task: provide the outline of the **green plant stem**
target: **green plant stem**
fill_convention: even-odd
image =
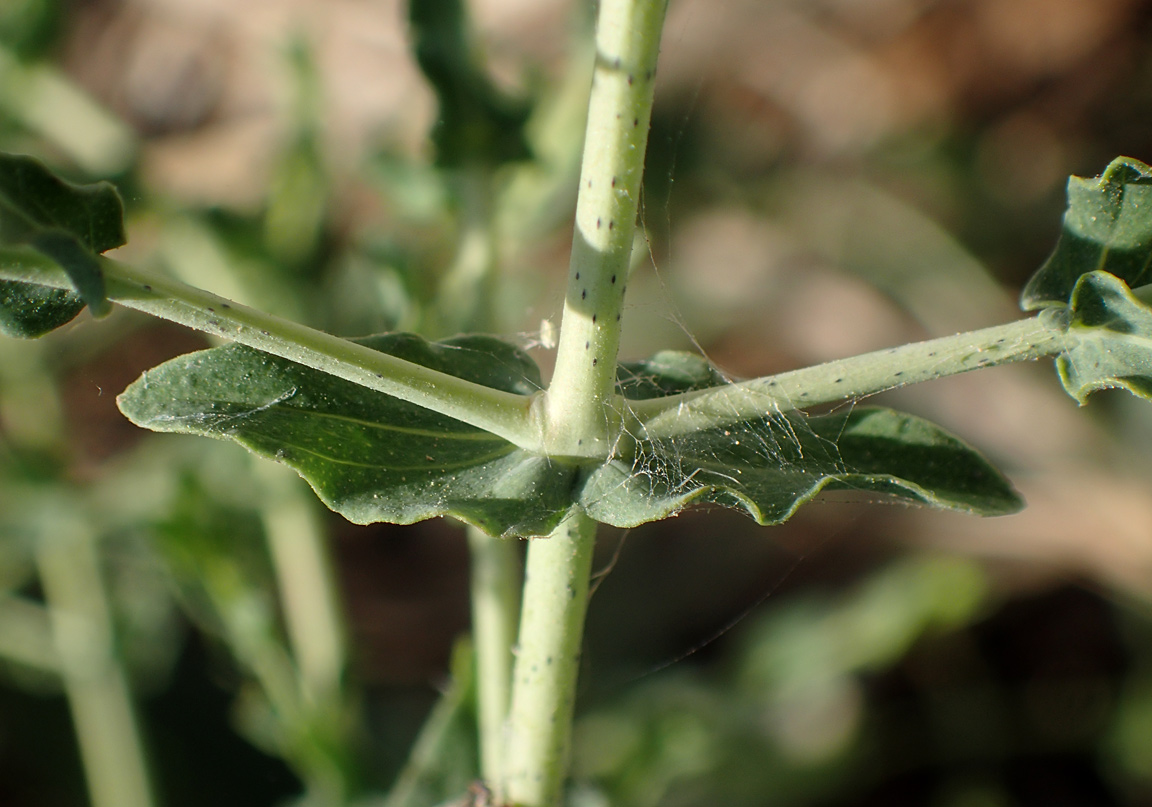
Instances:
[[[532,398],[489,388],[385,354],[346,340],[233,302],[166,277],[131,268],[114,260],[100,259],[110,301],[266,352],[424,407],[496,434],[529,451],[540,447],[540,431],[531,418]],[[60,288],[73,288],[67,276],[58,266],[29,249],[0,249],[0,278]]]
[[[479,728],[481,773],[499,803],[504,794],[504,753],[512,676],[513,650],[520,613],[521,557],[518,541],[492,536],[470,525],[467,529],[471,558],[472,630],[476,672],[477,708]]]
[[[51,614],[46,608],[24,598],[0,594],[0,657],[14,663],[46,674],[57,675],[61,672],[60,658],[52,639]]]
[[[459,209],[460,229],[457,251],[454,261],[441,282],[433,312],[443,333],[485,332],[499,332],[495,307],[497,255],[492,222],[492,180],[490,170],[484,167],[471,167],[455,171],[453,177]]]
[[[596,527],[596,522],[577,512],[546,538],[534,539],[530,544],[525,576],[524,601],[515,666],[506,757],[507,797],[516,807],[552,807],[559,804],[567,770],[574,702]]]
[[[555,368],[546,399],[546,448],[549,454],[600,458],[609,456],[620,429],[619,411],[613,404],[621,315],[635,228],[653,96],[654,80],[666,0],[601,0],[597,23],[596,51],[568,281]]]
[[[545,451],[552,455],[603,459],[611,454],[620,433],[622,411],[614,392],[621,317],[643,171],[660,39],[667,0],[601,0],[597,19],[596,49],[568,282],[554,374],[544,400]],[[567,772],[575,692],[596,524],[581,512],[575,512],[545,540],[533,540],[528,547],[522,617],[514,673],[505,764],[508,800],[520,807],[552,807],[559,804]]]
[[[666,439],[705,428],[718,427],[770,412],[795,410],[817,405],[861,398],[881,391],[992,366],[1047,357],[1063,352],[1075,336],[1069,333],[1064,312],[1051,310],[1034,317],[975,331],[887,349],[749,381],[660,398],[628,402],[632,431],[640,439]]]
[[[116,655],[111,613],[91,530],[80,517],[69,513],[66,501],[44,502],[50,514],[38,543],[37,563],[47,602],[61,677],[74,721],[92,807],[152,807],[154,802],[145,759],[144,746],[138,730],[126,674]]]
[[[315,511],[315,498],[297,475],[281,465],[264,462],[253,462],[256,472],[263,479],[265,493],[261,513],[276,577],[286,630],[299,675],[303,699],[313,708],[331,708],[339,705],[346,662],[345,631],[330,559],[326,550],[324,532]]]

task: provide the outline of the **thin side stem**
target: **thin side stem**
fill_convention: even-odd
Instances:
[[[467,529],[471,559],[472,636],[475,656],[481,773],[499,803],[503,800],[505,788],[504,756],[514,654],[513,649],[520,615],[521,557],[518,541],[491,536],[472,526]]]
[[[508,745],[505,758],[508,799],[518,807],[554,807],[559,804],[567,770],[574,702],[596,529],[596,522],[579,512],[560,525],[549,537],[531,541],[528,555],[519,641],[514,671]]]
[[[652,104],[657,57],[667,0],[601,0],[597,24],[595,64],[589,106],[569,275],[554,374],[546,398],[546,447],[549,454],[596,458],[609,456],[620,426],[618,411],[612,407],[622,308],[634,235]]]
[[[38,567],[45,594],[62,681],[73,718],[92,807],[154,807],[154,799],[126,673],[116,654],[110,609],[91,530],[80,518],[65,514],[66,504],[55,502],[54,515],[48,518],[37,548]]]
[[[666,397],[627,402],[635,433],[642,439],[666,439],[702,429],[716,427],[777,411],[787,411],[862,397],[890,389],[983,368],[1056,355],[1067,349],[1071,337],[1061,314],[1053,310],[1031,318],[984,329],[878,351],[758,379]]]
[[[255,461],[254,466],[264,483],[265,495],[261,513],[277,583],[287,635],[300,678],[302,694],[312,708],[337,706],[342,698],[342,683],[346,662],[345,630],[331,562],[327,551],[324,532],[315,511],[315,498],[297,475],[280,465]]]
[[[269,353],[427,408],[498,435],[529,451],[540,447],[539,429],[531,419],[532,398],[486,387],[385,354],[350,341],[253,309],[162,276],[129,267],[116,261],[100,259],[109,297],[113,302]],[[73,287],[61,268],[29,249],[0,249],[0,279],[15,280],[57,288]]]

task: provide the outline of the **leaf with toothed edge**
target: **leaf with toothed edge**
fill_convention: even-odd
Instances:
[[[1023,504],[1005,477],[972,448],[934,424],[914,416],[882,408],[856,408],[846,412],[811,417],[798,412],[777,413],[662,440],[639,441],[635,456],[628,461],[611,461],[588,472],[581,489],[581,504],[593,519],[616,526],[629,527],[670,516],[693,504],[711,503],[743,510],[762,524],[780,524],[824,490],[855,490],[884,495],[908,502],[983,515],[998,515],[1016,512]],[[621,387],[632,399],[714,386],[716,374],[704,359],[690,354],[662,353],[648,361],[623,366]]]
[[[499,437],[431,411],[326,374],[238,345],[229,345],[176,358],[144,374],[117,399],[122,412],[136,424],[157,431],[191,433],[235,441],[259,455],[285,463],[302,475],[329,507],[355,523],[387,522],[405,524],[448,514],[495,535],[547,535],[570,510],[576,467],[526,452]],[[529,357],[516,348],[491,337],[467,336],[433,344],[410,334],[390,334],[358,340],[372,348],[488,386],[527,395],[540,388],[539,370]]]

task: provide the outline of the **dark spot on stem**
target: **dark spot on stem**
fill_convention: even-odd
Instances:
[[[586,341],[585,345],[585,349],[588,350],[590,346],[590,345],[589,341]]]
[[[600,218],[598,218],[597,221],[596,225],[597,229],[600,229],[601,227],[601,223],[602,223]]]
[[[582,290],[581,298],[582,300],[586,299],[587,295],[587,292],[585,288],[584,290]]]
[[[211,313],[215,313],[215,309],[211,307],[207,307],[207,311]]]
[[[629,86],[632,86],[634,82],[634,76],[630,74],[629,74],[627,78],[627,82]]]
[[[223,303],[222,306],[223,309],[229,309],[232,307],[227,303]]]
[[[614,284],[616,283],[617,275],[613,274],[610,279],[610,283]]]
[[[597,322],[597,315],[595,314],[593,314],[592,318],[592,322],[595,323]]]
[[[837,378],[834,383],[838,384],[841,383],[842,383],[843,379],[844,378]]]
[[[597,358],[593,358],[592,363],[593,366],[596,366],[598,364],[598,360]]]
[[[609,228],[610,230],[614,229],[614,221],[610,220],[609,224]]]
[[[636,127],[637,127],[639,122],[638,118],[634,118],[633,122],[633,126]]]
[[[616,320],[618,323],[621,319],[621,314],[617,313],[616,316]]]
[[[144,284],[143,287],[144,290],[150,292],[152,291],[152,287],[148,284]]]
[[[904,375],[903,371],[898,371],[895,373],[895,377],[900,377]]]
[[[580,279],[580,273],[578,272],[576,272],[575,277],[576,281]]]

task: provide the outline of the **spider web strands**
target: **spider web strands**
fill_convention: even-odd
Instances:
[[[1066,317],[1055,309],[1031,318],[980,330],[869,353],[767,377],[663,397],[626,402],[631,422],[628,430],[644,440],[667,439],[710,428],[777,413],[848,400],[856,400],[886,390],[997,365],[1038,359],[1063,353],[1069,346]]]

